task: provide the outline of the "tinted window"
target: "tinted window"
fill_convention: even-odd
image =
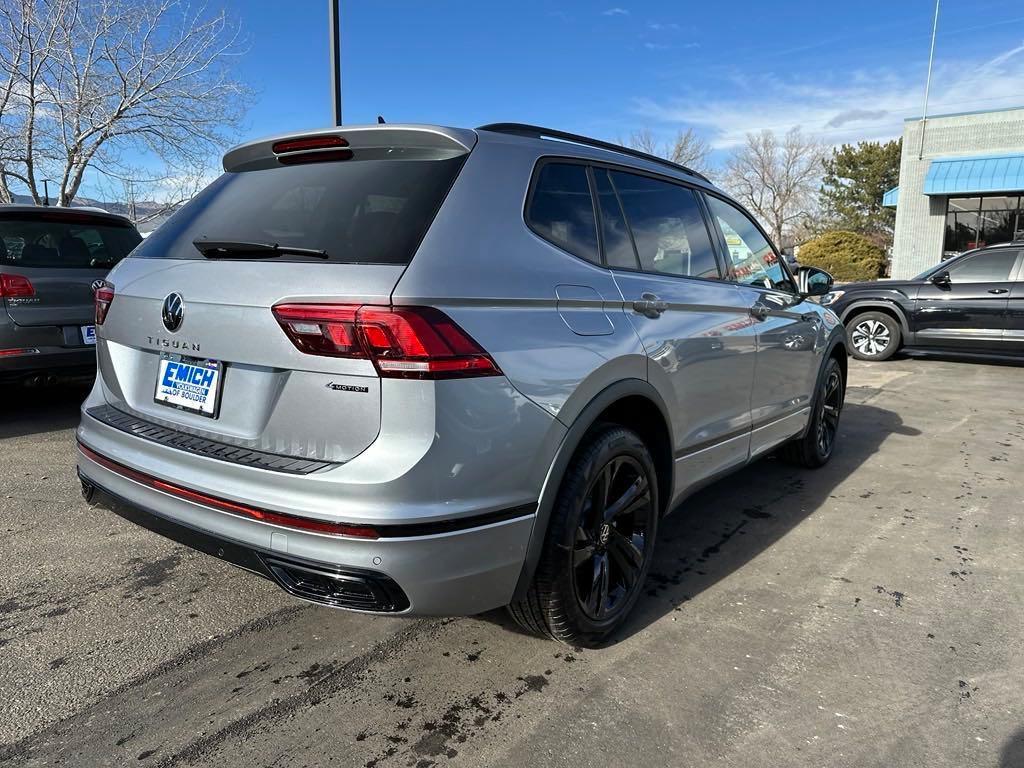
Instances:
[[[538,234],[563,249],[589,261],[599,263],[596,227],[592,200],[585,166],[577,164],[547,163],[540,169],[527,213],[527,222]]]
[[[109,269],[130,252],[142,239],[133,226],[86,219],[81,222],[67,221],[55,216],[0,217],[0,265],[19,266],[30,268],[86,268]]]
[[[632,241],[623,216],[619,202],[606,170],[595,167],[594,176],[601,214],[605,259],[607,266],[631,269],[638,269],[639,265]]]
[[[160,226],[133,255],[141,257],[187,259],[203,257],[192,243],[196,238],[265,243],[326,251],[330,261],[352,263],[408,264],[461,167],[465,155],[440,159],[355,160],[294,165],[224,174]],[[300,261],[307,257],[285,255],[278,259]]]
[[[717,198],[708,195],[708,203],[715,220],[720,228],[725,241],[734,277],[740,283],[775,289],[792,290],[788,276],[769,242],[750,218],[736,207]]]
[[[706,278],[720,278],[718,267],[698,201],[694,193],[688,188],[642,176],[613,171],[611,176],[632,235],[643,270],[682,276]]]
[[[1010,273],[1018,255],[1016,250],[1001,249],[981,253],[967,257],[948,269],[952,283],[960,283],[1004,282],[1010,280]]]

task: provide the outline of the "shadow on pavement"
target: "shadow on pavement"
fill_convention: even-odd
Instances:
[[[795,467],[771,458],[763,459],[710,486],[683,501],[661,524],[645,596],[640,599],[628,624],[613,638],[612,643],[622,640],[673,611],[685,612],[684,603],[752,560],[826,503],[836,487],[870,458],[890,434],[917,436],[921,431],[904,424],[899,414],[878,407],[847,402],[844,408],[837,447],[830,463],[817,471]],[[503,610],[482,616],[514,631],[519,629]]]
[[[79,408],[89,391],[89,386],[79,384],[29,388],[14,385],[0,387],[0,440],[4,439],[76,428],[79,421]]]
[[[1000,755],[999,768],[1024,768],[1024,727],[1014,732],[1004,745]]]

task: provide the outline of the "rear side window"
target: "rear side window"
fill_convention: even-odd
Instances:
[[[594,263],[600,263],[593,204],[585,165],[553,162],[544,164],[537,176],[526,214],[527,224],[540,236],[568,252]]]
[[[142,240],[134,227],[85,218],[82,222],[64,220],[57,215],[50,216],[0,216],[0,266],[35,268],[92,268],[108,270],[123,258]]]
[[[636,253],[615,191],[605,169],[595,167],[594,172],[595,184],[599,202],[605,257],[607,266],[614,268],[639,269]]]
[[[226,173],[161,225],[132,256],[181,259],[204,258],[192,243],[197,239],[266,244],[325,251],[329,261],[344,263],[408,264],[464,162],[465,154],[437,159],[374,159],[302,164]],[[277,261],[307,261],[311,257],[283,254]]]
[[[1017,257],[1017,251],[1011,250],[994,250],[976,254],[960,261],[955,265],[949,268],[950,280],[955,283],[972,283],[1005,282],[1010,280],[1010,274]]]
[[[611,176],[631,231],[641,266],[646,271],[710,279],[720,279],[720,273],[701,208],[694,192],[685,187],[642,176],[612,170]]]

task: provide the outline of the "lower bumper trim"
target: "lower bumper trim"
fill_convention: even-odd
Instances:
[[[404,611],[409,607],[409,600],[397,583],[385,574],[360,569],[336,566],[268,552],[185,525],[144,509],[96,484],[79,473],[85,498],[93,505],[112,512],[133,523],[185,546],[215,557],[270,580],[294,596],[328,606],[371,612],[392,613]]]

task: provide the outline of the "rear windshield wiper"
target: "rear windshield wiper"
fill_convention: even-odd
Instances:
[[[325,250],[295,247],[273,243],[269,243],[223,240],[214,240],[203,238],[199,238],[193,241],[194,246],[207,258],[215,259],[222,258],[272,258],[285,254],[307,256],[324,259],[330,258]]]

